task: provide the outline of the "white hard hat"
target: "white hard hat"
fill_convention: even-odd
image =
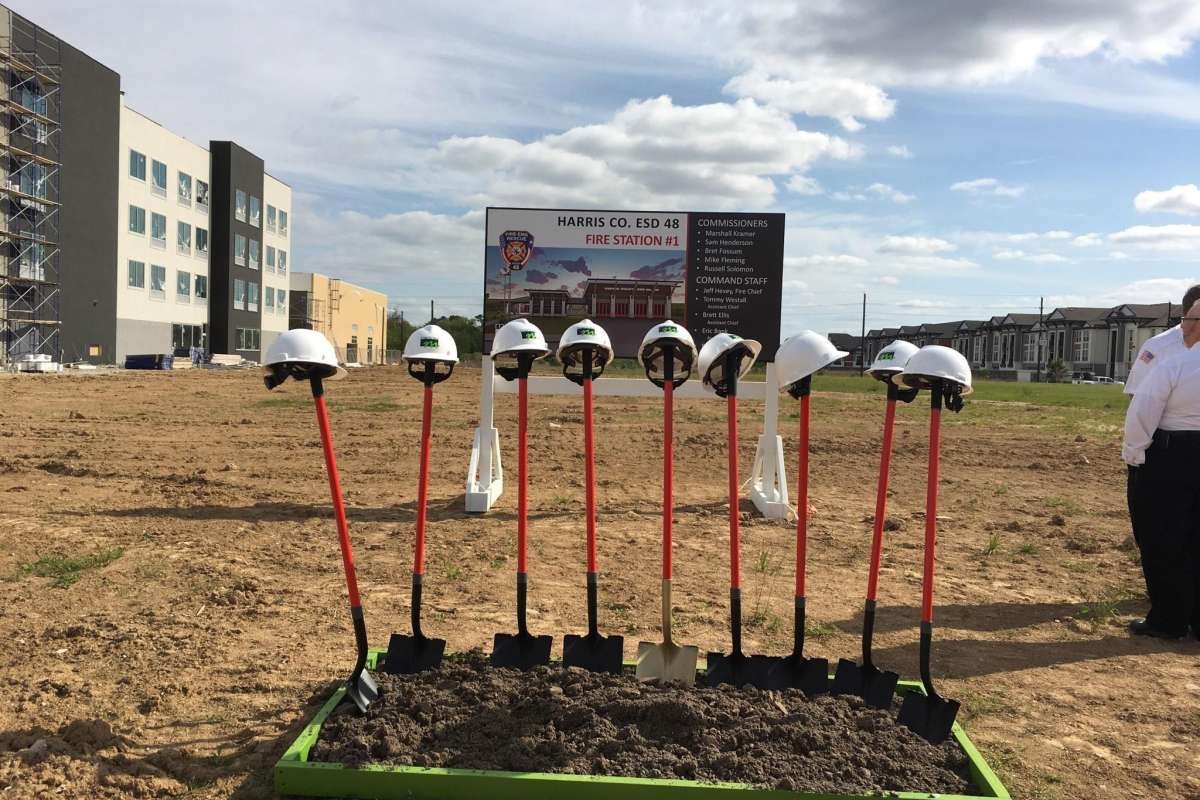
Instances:
[[[674,349],[673,362],[673,386],[679,386],[689,378],[696,355],[696,347],[692,337],[685,327],[671,320],[667,320],[651,327],[644,336],[638,351],[638,361],[645,371],[648,378],[657,385],[661,386],[664,378],[663,359],[664,348],[671,345]]]
[[[316,378],[337,380],[345,377],[347,371],[338,364],[336,352],[327,338],[319,332],[308,329],[292,329],[283,333],[268,347],[262,370],[267,388],[272,389],[284,382],[289,376],[298,380]]]
[[[958,387],[962,395],[970,394],[972,390],[972,377],[970,367],[965,357],[953,348],[937,345],[928,345],[923,347],[910,357],[899,377],[902,382],[909,387],[921,389],[931,388],[935,381],[950,382]]]
[[[903,371],[909,359],[920,350],[917,346],[902,340],[896,340],[880,350],[866,372],[873,377],[882,381],[888,382]]]
[[[804,378],[808,377],[825,367],[849,355],[849,353],[838,349],[827,337],[810,330],[805,330],[790,337],[779,346],[775,358],[775,372],[781,389],[785,389]]]
[[[550,353],[544,335],[538,327],[524,318],[518,318],[510,321],[497,330],[493,341],[491,353],[493,357],[509,354],[514,355],[518,353],[533,353],[535,358],[543,358]]]
[[[590,349],[593,354],[592,359],[593,377],[598,377],[607,365],[612,362],[614,355],[610,338],[604,329],[589,319],[571,324],[562,335],[555,355],[563,365],[565,374],[569,367],[582,366],[582,352]]]
[[[754,340],[743,339],[735,334],[724,332],[715,335],[706,342],[701,349],[698,358],[698,369],[704,387],[722,397],[726,395],[729,385],[728,377],[725,372],[726,354],[735,351],[739,352],[739,364],[737,378],[741,378],[750,370],[757,358],[761,349],[761,344]]]
[[[435,324],[429,324],[415,330],[407,340],[403,353],[404,360],[410,362],[429,362],[453,364],[458,362],[457,346],[455,340],[446,330]]]

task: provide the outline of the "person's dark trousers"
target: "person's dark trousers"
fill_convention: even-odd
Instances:
[[[1143,569],[1151,607],[1146,619],[1149,626],[1160,631],[1181,636],[1200,623],[1200,431],[1174,432],[1157,431],[1144,463],[1138,470],[1134,488],[1134,509]]]
[[[1136,545],[1140,542],[1137,525],[1137,517],[1135,509],[1136,493],[1136,486],[1138,467],[1131,465],[1127,465],[1127,505],[1133,537]]]

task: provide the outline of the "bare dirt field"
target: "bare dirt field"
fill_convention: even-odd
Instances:
[[[307,388],[293,383],[269,395],[255,372],[194,372],[0,377],[0,798],[271,797],[271,765],[353,662],[353,641],[319,441]],[[945,423],[934,669],[942,693],[963,701],[962,721],[1017,798],[1200,798],[1200,643],[1129,639],[1123,625],[1145,608],[1125,513],[1118,413],[971,400]],[[457,651],[490,645],[492,633],[514,629],[515,398],[501,395],[497,411],[510,483],[497,508],[484,517],[463,511],[464,474],[477,413],[479,371],[465,368],[437,388],[424,627]],[[421,387],[395,366],[357,372],[328,391],[371,643],[383,647],[391,630],[407,631]],[[878,397],[819,391],[814,398],[809,592],[809,655],[857,657],[882,413]],[[601,627],[636,641],[658,640],[661,403],[651,400],[597,398]],[[535,397],[530,401],[531,627],[534,633],[578,633],[585,629],[581,411],[572,397]],[[728,647],[724,404],[684,399],[677,404],[676,640],[706,649]],[[899,413],[876,647],[876,663],[916,676],[927,410],[919,402]],[[794,527],[764,520],[743,501],[744,590],[749,652],[789,651]],[[743,401],[741,465],[748,474],[759,427],[760,404]],[[784,397],[782,422],[793,485],[795,405]]]

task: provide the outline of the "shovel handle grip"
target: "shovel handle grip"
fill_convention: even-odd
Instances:
[[[673,572],[672,555],[673,480],[673,405],[672,360],[667,360],[664,364],[664,450],[663,473],[663,503],[662,526],[663,531],[662,576],[664,581],[671,581]]]
[[[800,398],[798,473],[797,522],[795,579],[795,596],[800,599],[806,596],[806,577],[809,477],[810,429],[810,396],[806,392]]]
[[[523,373],[518,380],[519,392],[518,429],[518,470],[519,474],[517,519],[518,537],[517,572],[523,575],[527,570],[527,507],[528,463],[527,442],[528,397],[527,378]]]
[[[361,601],[357,585],[356,574],[343,499],[336,462],[321,378],[312,378],[311,384],[324,454],[332,501],[334,509],[345,576],[350,602],[352,609],[361,608]]]
[[[585,369],[583,381],[584,423],[585,477],[586,529],[587,539],[587,571],[594,574],[597,570],[596,533],[596,502],[593,423],[593,397],[591,371],[591,350],[584,353],[584,365]]]
[[[942,394],[940,387],[936,386],[931,391],[931,404],[925,528],[925,546],[922,591],[922,622],[931,625],[933,620],[933,591],[936,539],[936,526],[940,447],[940,425]]]
[[[890,463],[893,446],[894,426],[897,402],[890,394],[886,407],[873,529],[867,595],[867,600],[873,603],[877,598],[878,579],[881,559],[883,535],[890,471]]]
[[[425,535],[427,511],[429,470],[431,441],[432,383],[427,383],[424,388],[419,475],[418,498],[416,514],[416,530],[413,575],[423,575],[425,558]]]

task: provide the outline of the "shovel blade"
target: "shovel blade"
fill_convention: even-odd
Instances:
[[[675,682],[689,686],[694,685],[696,681],[698,654],[698,648],[694,646],[682,646],[669,643],[660,643],[640,642],[638,648],[636,676],[639,681]]]
[[[549,664],[553,638],[548,635],[535,636],[527,633],[507,634],[498,633],[494,635],[493,649],[489,662],[494,667],[518,669],[523,671]]]
[[[897,673],[889,671],[882,671],[872,665],[860,665],[849,659],[839,659],[831,691],[835,695],[853,695],[861,697],[867,706],[880,709],[890,708],[899,677]]]
[[[352,701],[360,713],[365,713],[370,706],[379,698],[380,693],[376,682],[369,672],[363,670],[356,676],[351,676],[346,685],[346,697]]]
[[[786,657],[778,659],[773,659],[766,677],[766,688],[773,690],[781,690],[789,688],[799,689],[809,696],[829,692],[828,661],[823,658],[807,658],[794,653]]]
[[[707,686],[713,687],[723,684],[742,686],[749,684],[759,688],[768,688],[768,673],[772,659],[760,656],[747,656],[738,652],[727,654],[710,651],[707,655],[707,664],[705,680]]]
[[[563,666],[568,667],[579,667],[590,671],[620,675],[623,669],[623,637],[614,635],[606,636],[596,633],[584,635],[568,635],[564,636],[563,657]]]
[[[381,670],[390,674],[412,674],[436,668],[442,662],[447,640],[430,638],[423,636],[410,636],[394,633],[390,637],[386,656]]]
[[[942,744],[950,735],[961,704],[957,701],[945,699],[936,694],[924,695],[910,691],[904,697],[897,721],[934,745]]]

